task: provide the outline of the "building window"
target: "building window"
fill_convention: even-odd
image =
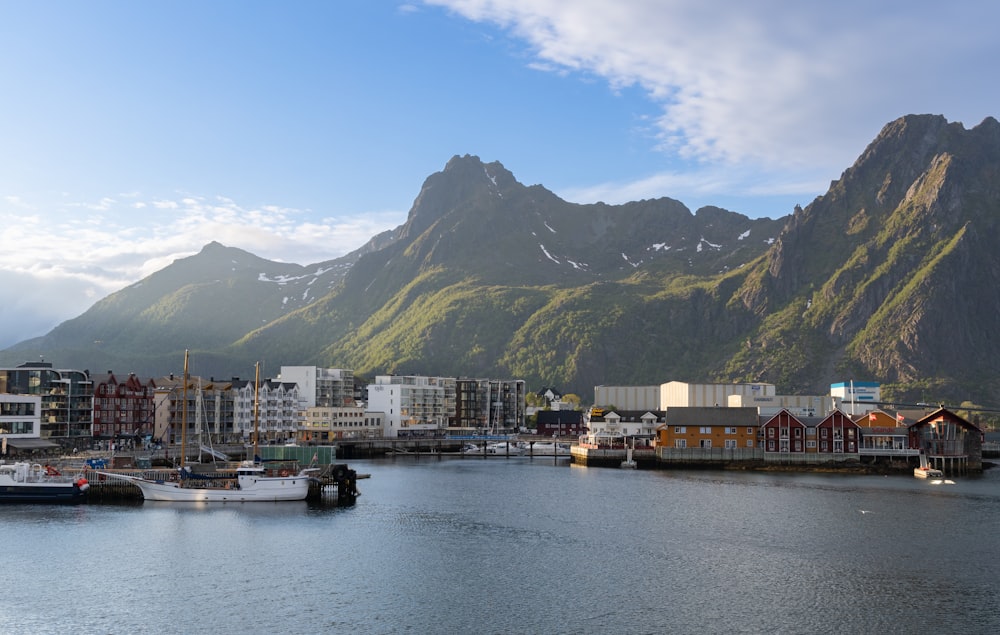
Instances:
[[[772,426],[771,428],[768,428],[768,437],[770,438],[774,438],[775,436],[775,430]]]
[[[725,440],[725,448],[728,449],[736,449],[737,445],[737,441],[734,439],[729,439]]]
[[[711,434],[711,428],[709,427],[704,427],[704,426],[699,428],[699,433],[702,434]]]
[[[712,443],[711,439],[701,439],[700,442],[700,447],[704,449],[709,449],[712,447]]]
[[[754,432],[754,428],[752,427],[747,427],[746,431],[748,435],[752,435]]]
[[[808,440],[806,443],[806,447],[809,448],[815,449],[816,447],[816,441],[814,440]]]
[[[735,427],[726,427],[725,430],[725,434],[730,435],[735,435],[737,432]]]
[[[674,433],[679,434],[685,434],[686,432],[686,427],[680,426],[675,426],[674,429]]]
[[[686,440],[684,439],[676,439],[675,442],[675,448],[686,448]]]
[[[747,439],[746,444],[748,448],[752,448],[754,447],[754,443],[753,439]]]
[[[828,436],[828,431],[826,428],[822,428],[820,434],[821,438],[826,439]]]
[[[768,451],[774,451],[775,449],[775,443],[773,440],[769,440],[768,443]]]
[[[794,437],[797,438],[801,438],[802,434],[802,429],[800,428],[795,428]]]

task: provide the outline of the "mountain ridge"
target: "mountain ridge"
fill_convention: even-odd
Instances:
[[[202,366],[220,375],[253,365],[253,360],[352,368],[360,375],[391,372],[469,376],[512,376],[585,394],[597,383],[644,384],[668,381],[771,381],[785,392],[827,392],[829,383],[853,377],[884,381],[888,394],[953,399],[976,393],[991,400],[1000,388],[996,378],[1000,346],[991,335],[1000,300],[994,283],[1000,264],[992,249],[1000,237],[1000,123],[991,117],[969,130],[938,115],[908,115],[889,123],[823,195],[785,217],[753,219],[718,207],[691,210],[669,197],[613,205],[567,203],[540,185],[523,186],[500,162],[485,163],[473,155],[455,156],[423,183],[405,222],[344,257],[305,266],[276,263],[216,243],[109,297],[45,335],[0,352],[0,360],[41,350],[65,366],[147,369],[150,375],[174,367],[183,348],[198,349]]]

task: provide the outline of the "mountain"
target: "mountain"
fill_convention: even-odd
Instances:
[[[357,374],[400,373],[517,377],[587,395],[595,384],[645,384],[669,381],[772,381],[784,392],[826,393],[832,380],[881,380],[886,394],[900,398],[989,401],[997,391],[998,342],[992,333],[1000,310],[1000,291],[996,287],[1000,162],[1000,125],[991,117],[969,130],[936,115],[911,115],[890,123],[824,195],[787,217],[754,219],[711,206],[693,212],[668,197],[616,205],[567,203],[540,185],[523,186],[499,163],[485,163],[473,156],[456,156],[424,182],[404,224],[342,258],[306,266],[271,262],[216,243],[111,296],[46,335],[0,352],[0,363],[12,364],[44,354],[62,366],[158,374],[177,370],[184,348],[192,349],[196,372],[205,375],[235,375],[260,358],[274,370],[283,363],[353,368]]]

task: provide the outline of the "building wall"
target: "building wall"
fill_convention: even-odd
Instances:
[[[385,413],[385,436],[389,437],[406,436],[412,433],[427,433],[445,429],[450,419],[454,417],[456,386],[456,380],[451,378],[419,376],[377,376],[374,383],[368,386],[368,410],[376,411]]]
[[[773,384],[760,383],[748,384],[698,384],[673,381],[660,385],[660,408],[667,409],[674,407],[726,407],[731,395],[758,396],[775,396],[775,388]]]
[[[761,441],[763,445],[763,449],[766,454],[773,453],[803,454],[807,452],[807,442],[810,436],[807,432],[807,426],[801,421],[787,411],[782,411],[768,420],[761,428]],[[815,453],[815,448],[809,448],[810,453]]]
[[[649,411],[660,410],[660,386],[594,386],[594,405],[607,407],[612,406],[617,410],[651,410]]]
[[[351,439],[381,437],[383,433],[382,427],[384,418],[381,413],[369,412],[360,407],[331,407],[315,406],[306,409],[304,419],[299,428],[297,438],[298,442],[304,444],[321,444],[339,439]]]
[[[881,402],[880,387],[879,382],[864,382],[856,381],[831,384],[831,395],[838,398],[843,402],[859,402],[857,403],[844,403],[842,407],[847,413],[856,414],[866,413],[879,407],[877,402]]]
[[[0,436],[12,438],[36,438],[40,436],[41,422],[41,397],[37,395],[16,395],[0,393]]]
[[[756,408],[700,407],[673,407],[667,409],[665,415],[665,423],[657,429],[657,446],[679,449],[713,449],[717,448],[730,449],[751,449],[756,448],[758,424]]]
[[[796,416],[807,417],[823,416],[841,406],[838,398],[827,395],[812,396],[802,395],[772,395],[766,396],[754,394],[750,395],[740,394],[729,395],[727,406],[732,407],[756,407],[760,416],[770,417],[785,409]]]

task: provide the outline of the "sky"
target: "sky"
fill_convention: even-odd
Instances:
[[[888,122],[910,113],[937,113],[970,128],[999,113],[1000,5],[979,0],[930,1],[616,0],[295,0],[174,0],[165,3],[122,0],[0,0],[0,306],[0,348],[46,333],[108,295],[215,241],[273,260],[307,265],[347,254],[377,233],[402,224],[424,180],[458,154],[501,163],[526,185],[540,184],[568,201],[616,203],[667,196],[694,209],[713,204],[754,217],[781,217],[825,192]]]

